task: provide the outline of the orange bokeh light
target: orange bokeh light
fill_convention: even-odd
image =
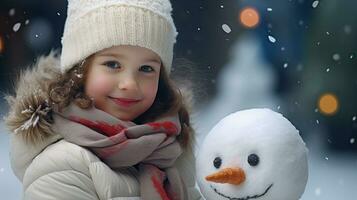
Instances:
[[[249,28],[253,28],[257,26],[260,20],[260,17],[258,11],[256,9],[249,7],[245,8],[240,12],[240,21],[242,25]]]
[[[326,93],[328,94],[324,94],[319,98],[318,105],[319,109],[323,114],[328,115],[332,115],[336,113],[338,109],[339,105],[339,102],[337,98],[334,94]]]
[[[5,47],[3,39],[0,35],[0,53],[2,53],[4,49],[4,45]]]

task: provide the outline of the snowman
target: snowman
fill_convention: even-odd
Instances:
[[[280,114],[268,109],[250,109],[233,113],[225,117],[215,125],[206,137],[199,150],[197,158],[197,182],[203,196],[208,200],[248,200],[252,199],[265,200],[298,200],[304,192],[308,177],[307,149],[297,129],[285,118]]]

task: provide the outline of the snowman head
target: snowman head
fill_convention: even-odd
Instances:
[[[308,176],[307,149],[296,128],[285,118],[280,114],[268,109],[251,109],[234,113],[222,119],[207,135],[200,148],[197,159],[197,180],[202,194],[208,200],[226,199],[245,200],[253,199],[266,200],[298,200],[304,192]]]

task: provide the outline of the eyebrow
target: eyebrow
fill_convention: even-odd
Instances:
[[[122,54],[116,53],[101,53],[103,54],[99,54],[99,56],[110,56],[115,57],[122,58],[126,59],[126,56]],[[159,64],[161,64],[161,60],[159,59],[154,58],[150,58],[145,60],[147,62],[155,62]]]

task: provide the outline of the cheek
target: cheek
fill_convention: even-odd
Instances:
[[[145,95],[147,98],[152,100],[152,102],[153,102],[157,94],[157,92],[158,88],[157,83],[153,83],[151,84],[145,84],[144,86],[144,90],[143,90],[145,94]]]
[[[106,76],[98,74],[99,75],[93,76],[89,76],[86,85],[86,91],[89,96],[93,96],[103,95],[107,94],[112,90],[113,84],[110,78]]]

